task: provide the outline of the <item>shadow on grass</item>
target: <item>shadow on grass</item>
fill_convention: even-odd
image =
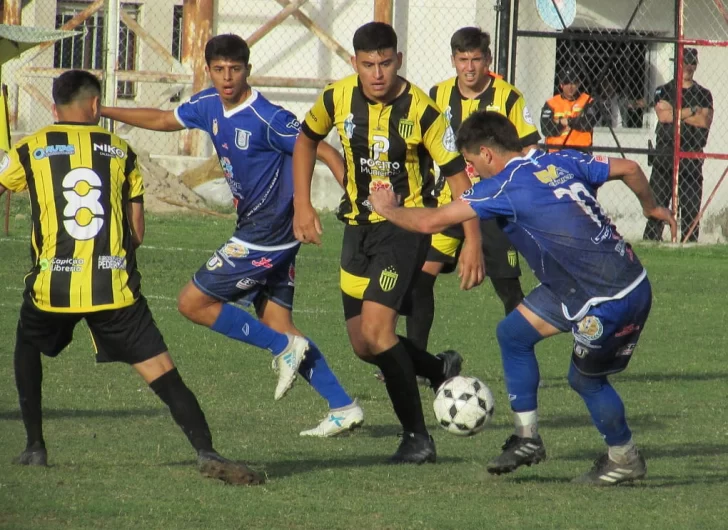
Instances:
[[[43,409],[43,419],[89,418],[104,417],[116,418],[135,417],[147,417],[166,416],[170,413],[164,408],[150,408],[146,409],[106,409],[92,410],[70,409]],[[20,409],[10,410],[0,411],[0,421],[16,420],[21,421]]]
[[[667,373],[633,373],[627,371],[609,377],[610,381],[617,384],[624,382],[646,383],[655,382],[702,381],[724,381],[728,379],[728,372],[692,373],[671,372]],[[542,389],[551,389],[560,388],[571,390],[565,376],[563,377],[550,377],[542,379]]]
[[[639,444],[639,448],[641,452],[648,461],[648,467],[650,459],[669,458],[704,457],[719,456],[728,455],[728,442],[724,444],[685,443],[674,446],[656,446],[649,444]],[[569,460],[588,460],[593,459],[597,456],[591,448],[572,452],[559,456],[560,459]]]
[[[555,428],[593,427],[590,416],[585,409],[584,414],[549,416],[544,413],[544,417],[539,418],[539,427],[544,429]],[[662,429],[666,428],[664,420],[680,418],[676,415],[670,415],[660,414],[658,419],[655,415],[649,414],[629,414],[628,421],[630,426],[653,429]]]

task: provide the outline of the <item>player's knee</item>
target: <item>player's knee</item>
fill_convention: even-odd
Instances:
[[[598,392],[601,388],[605,378],[600,376],[600,377],[587,376],[579,372],[572,364],[569,371],[567,379],[570,387],[580,395]]]
[[[534,346],[541,338],[537,331],[533,327],[519,311],[514,311],[499,322],[496,328],[496,336],[501,349],[510,349],[509,347],[514,346],[530,348]]]

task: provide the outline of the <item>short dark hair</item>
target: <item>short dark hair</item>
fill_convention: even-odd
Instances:
[[[381,22],[370,22],[358,28],[355,33],[353,39],[353,45],[355,53],[361,51],[368,52],[375,51],[379,51],[392,48],[397,52],[397,35],[391,25]]]
[[[478,27],[463,27],[455,32],[452,36],[450,41],[452,56],[459,52],[469,52],[479,50],[485,55],[490,55],[490,43],[491,41],[489,33],[483,31]]]
[[[234,34],[222,34],[209,39],[205,47],[205,60],[208,66],[214,59],[223,59],[237,62],[241,62],[246,65],[249,63],[250,55],[250,50],[246,41],[239,36]]]
[[[456,142],[458,150],[464,149],[472,153],[477,152],[483,146],[506,152],[519,152],[523,149],[516,127],[508,118],[499,113],[490,111],[477,111],[469,116],[461,125],[458,131]]]
[[[101,84],[98,78],[90,72],[83,70],[69,70],[60,75],[53,80],[52,89],[52,96],[55,104],[60,106],[67,105],[75,101],[101,95]]]

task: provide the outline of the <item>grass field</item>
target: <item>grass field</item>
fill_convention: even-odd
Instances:
[[[28,227],[23,200],[14,197],[11,238],[0,238],[0,494],[0,528],[7,529],[370,529],[728,529],[728,381],[726,288],[728,284],[728,247],[678,249],[638,246],[638,253],[649,271],[655,295],[651,318],[628,371],[613,378],[626,403],[635,438],[648,460],[648,478],[637,485],[606,490],[572,485],[570,479],[586,470],[605,448],[580,399],[566,384],[571,340],[563,335],[537,347],[545,386],[540,393],[541,432],[550,458],[545,463],[502,477],[490,477],[483,468],[512,430],[494,329],[502,311],[489,284],[467,293],[458,291],[455,277],[443,277],[437,286],[438,311],[430,345],[433,352],[456,347],[466,358],[464,373],[478,376],[491,386],[496,398],[496,417],[487,430],[471,439],[457,438],[436,427],[431,410],[432,393],[423,390],[423,401],[438,448],[438,464],[419,467],[387,467],[382,462],[396,449],[398,426],[382,384],[374,379],[372,367],[356,360],[346,338],[337,281],[337,259],[342,228],[331,215],[324,218],[325,238],[323,248],[304,247],[298,259],[296,321],[319,344],[343,384],[365,409],[366,426],[347,437],[321,440],[299,438],[298,432],[317,423],[327,411],[324,402],[301,380],[283,402],[273,402],[275,379],[268,354],[235,342],[185,321],[175,310],[175,293],[231,230],[231,221],[206,217],[149,217],[146,244],[140,251],[143,287],[181,373],[205,409],[219,451],[267,473],[268,483],[261,487],[231,487],[198,476],[193,452],[159,400],[126,365],[94,365],[88,333],[79,325],[74,343],[56,360],[44,359],[45,432],[51,466],[43,470],[10,465],[25,443],[13,381],[12,352],[23,274],[28,267]],[[523,286],[530,290],[535,280],[527,273]]]

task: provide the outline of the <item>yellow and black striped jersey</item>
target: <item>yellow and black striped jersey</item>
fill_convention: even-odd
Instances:
[[[0,185],[14,192],[29,190],[32,226],[31,243],[32,268],[25,278],[25,296],[40,309],[53,312],[84,313],[124,307],[134,304],[140,293],[140,275],[137,268],[127,211],[128,202],[142,201],[144,190],[136,155],[124,140],[96,125],[61,122],[45,128],[17,143],[0,163]]]
[[[402,199],[405,207],[434,206],[434,199],[423,199],[423,187],[432,189],[430,168],[432,159],[438,164],[444,177],[449,177],[464,169],[465,163],[455,146],[455,137],[444,116],[425,92],[407,81],[403,93],[387,104],[377,103],[366,98],[360,86],[358,76],[352,75],[327,86],[306,116],[301,130],[312,139],[322,140],[335,126],[342,142],[346,167],[345,192],[340,204],[338,217],[347,224],[369,224],[385,220],[369,208],[367,199],[372,190],[391,187]]]
[[[430,96],[443,111],[452,128],[456,133],[464,120],[473,113],[480,110],[497,112],[505,116],[515,125],[523,147],[538,143],[540,136],[527,107],[523,95],[513,86],[494,74],[490,74],[491,81],[487,89],[476,98],[467,98],[462,95],[457,85],[457,77],[446,80],[432,87],[430,91]],[[445,181],[441,178],[436,187],[434,195],[438,198],[438,204],[450,203],[451,197],[449,186],[445,185]],[[471,180],[477,181],[477,176]]]

